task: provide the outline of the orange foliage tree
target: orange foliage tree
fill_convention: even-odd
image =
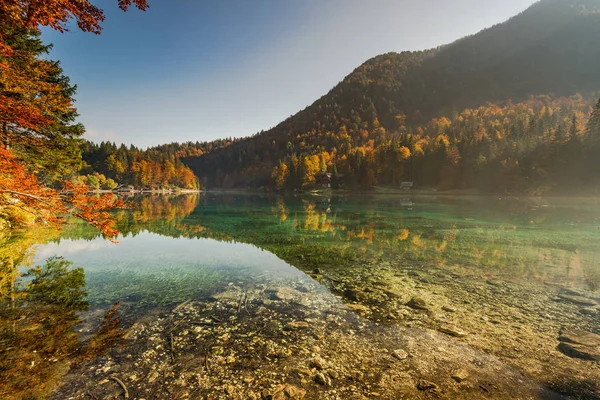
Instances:
[[[50,188],[40,183],[36,176],[29,172],[25,168],[15,157],[10,150],[0,147],[0,206],[9,211],[13,208],[33,214],[36,219],[48,223],[59,225],[64,221],[61,215],[70,214],[80,218],[95,226],[107,237],[114,237],[118,233],[113,227],[114,222],[107,211],[112,208],[124,206],[123,202],[114,198],[110,193],[99,197],[88,196],[88,187],[84,185],[77,185],[65,181],[61,190]]]
[[[0,211],[6,215],[6,210],[19,209],[35,215],[37,219],[50,223],[60,224],[62,214],[69,213],[86,220],[101,230],[104,235],[112,237],[116,234],[106,210],[123,204],[111,196],[93,197],[87,195],[87,187],[66,182],[57,185],[57,181],[66,170],[58,168],[70,159],[81,159],[76,144],[83,131],[82,127],[73,123],[77,115],[73,103],[74,87],[69,85],[68,78],[64,77],[58,63],[47,60],[40,56],[49,49],[39,41],[39,30],[42,25],[63,32],[67,30],[67,23],[74,18],[80,30],[99,34],[104,16],[103,11],[86,0],[0,0]],[[125,11],[133,4],[143,11],[148,7],[146,0],[118,0],[119,7]]]

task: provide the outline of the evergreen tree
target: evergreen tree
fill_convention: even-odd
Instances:
[[[569,139],[572,141],[576,140],[578,136],[577,133],[578,133],[577,124],[577,117],[574,113],[572,116],[571,126],[569,132]]]
[[[600,141],[600,99],[599,99],[592,113],[588,122],[586,131],[592,141],[596,142]]]
[[[34,30],[2,28],[7,31],[3,38],[18,56],[4,58],[5,62],[12,64],[12,67],[19,70],[19,76],[6,76],[0,78],[0,98],[4,103],[0,108],[0,124],[2,128],[0,143],[13,151],[15,155],[30,171],[35,172],[40,180],[47,184],[52,184],[67,175],[76,171],[81,166],[80,139],[84,131],[83,126],[74,122],[78,115],[72,105],[77,87],[70,84],[69,78],[64,75],[59,63],[45,59],[51,46],[45,45],[40,41],[40,33]],[[29,124],[25,121],[21,112],[25,109],[37,115],[32,118],[40,123]],[[31,80],[36,81],[32,86]]]

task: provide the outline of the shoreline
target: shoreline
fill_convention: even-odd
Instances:
[[[124,194],[144,194],[148,193],[153,194],[181,194],[202,193],[204,190],[196,189],[177,189],[143,190],[121,191],[111,190],[98,189],[89,191],[89,193],[101,194],[105,193]]]

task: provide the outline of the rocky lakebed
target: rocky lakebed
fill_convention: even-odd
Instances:
[[[249,280],[228,282],[218,294],[202,299],[190,299],[170,308],[154,309],[125,324],[122,341],[104,354],[73,369],[51,398],[58,399],[324,399],[600,399],[600,300],[590,291],[564,287],[543,279],[512,282],[509,276],[481,277],[442,267],[402,264],[402,259],[362,262],[361,267],[341,270],[315,267],[300,278],[257,277]]]

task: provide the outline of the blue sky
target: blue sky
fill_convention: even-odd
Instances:
[[[98,36],[77,31],[76,27],[64,34],[44,30],[44,40],[55,44],[50,57],[60,60],[67,75],[78,85],[77,106],[87,130],[87,138],[95,141],[110,140],[144,147],[174,141],[201,141],[224,137],[246,136],[270,128],[315,101],[362,63],[373,56],[390,51],[417,50],[439,46],[503,21],[532,5],[534,0],[149,0],[150,8],[147,12],[133,11],[124,14],[117,9],[115,0],[100,0],[93,2],[104,9],[107,17],[102,34]]]

